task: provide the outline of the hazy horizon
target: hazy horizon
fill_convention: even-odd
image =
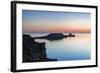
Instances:
[[[23,10],[22,16],[22,20],[23,26],[22,25],[23,32],[30,33],[31,31],[31,33],[35,32],[40,33],[38,32],[48,33],[52,33],[50,32],[55,33],[69,33],[67,32],[74,33],[90,33],[91,31],[90,27],[91,29],[90,23],[91,25],[90,21],[91,23],[91,15],[90,13],[86,13],[72,12],[64,12],[48,11],[44,11],[28,10]]]

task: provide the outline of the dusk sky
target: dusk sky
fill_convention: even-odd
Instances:
[[[86,13],[72,12],[64,12],[48,11],[43,11],[27,10],[23,10],[22,15],[22,21],[23,25],[22,26],[23,32],[69,32],[84,33],[90,33],[91,29],[90,31],[91,25],[90,27],[91,23],[91,15],[90,13]]]

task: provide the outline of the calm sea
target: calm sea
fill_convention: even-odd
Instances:
[[[54,41],[50,41],[45,39],[37,39],[34,41],[41,42],[46,42],[45,48],[46,46],[46,51],[48,58],[52,58],[56,59],[60,61],[64,61],[65,59],[65,61],[70,60],[86,60],[91,59],[91,34],[89,33],[80,33],[82,34],[78,33],[74,33],[75,35],[75,37],[69,37],[59,40]],[[26,33],[32,36],[33,37],[37,37],[47,35],[50,33]],[[67,35],[67,33],[63,33],[66,35]]]

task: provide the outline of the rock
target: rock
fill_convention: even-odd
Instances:
[[[50,41],[59,40],[60,40],[67,37],[75,37],[75,35],[71,33],[67,34],[69,35],[65,35],[62,33],[51,33],[45,36],[37,37],[32,37],[35,39],[46,39]]]
[[[39,43],[40,42],[35,42],[34,38],[30,37],[32,36],[27,35],[23,35],[23,62],[33,62],[46,61],[57,61],[57,59],[52,59],[48,58],[46,53],[45,42]]]
[[[37,57],[39,58],[39,61],[43,61],[47,60],[46,48],[45,47],[45,42],[42,43],[36,42],[32,45],[34,45],[32,50],[31,50],[33,53],[33,58],[35,54],[36,56]]]
[[[47,35],[47,39],[50,40],[55,40],[64,39],[62,38],[67,37],[61,33],[51,33]]]
[[[75,35],[71,33],[70,34],[69,32],[68,37],[75,37]]]
[[[51,33],[45,36],[38,37],[34,37],[34,39],[46,39],[51,41],[56,40],[60,40],[66,37],[67,37],[67,36],[61,33]]]
[[[23,62],[27,62],[35,60],[34,59],[33,57],[32,59],[32,55],[31,48],[32,50],[34,40],[28,35],[23,35]]]

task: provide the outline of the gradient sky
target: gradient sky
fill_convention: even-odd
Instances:
[[[22,24],[23,28],[22,27],[24,33],[25,32],[69,32],[84,33],[89,33],[90,31],[90,29],[91,25],[90,27],[91,21],[91,14],[89,13],[84,13],[80,12],[82,13],[76,12],[64,12],[48,11],[43,11],[27,10],[23,10],[22,15],[22,20],[23,26]]]

